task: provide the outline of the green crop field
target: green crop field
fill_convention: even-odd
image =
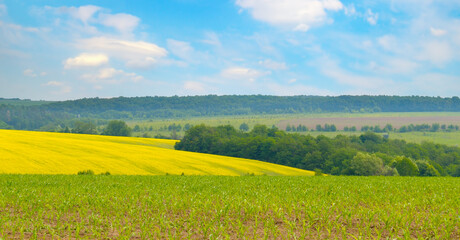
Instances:
[[[6,239],[16,238],[49,239],[72,238],[97,239],[277,239],[460,239],[460,178],[364,177],[284,177],[254,176],[238,177],[208,176],[89,176],[67,175],[0,175],[0,237]]]

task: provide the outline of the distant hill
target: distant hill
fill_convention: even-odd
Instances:
[[[0,169],[0,174],[76,174],[80,171],[91,170],[97,174],[108,172],[119,175],[157,175],[174,174],[179,175],[183,173],[187,175],[229,175],[233,176],[250,174],[261,175],[314,175],[314,172],[259,161],[253,160],[173,150],[174,140],[164,140],[140,138],[118,137],[76,134],[38,132],[9,130],[0,130],[0,161],[2,165]]]
[[[35,101],[28,99],[10,98],[0,98],[0,105],[5,104],[5,105],[10,104],[8,105],[23,106],[32,106],[41,105],[51,103],[54,101]]]
[[[180,118],[196,116],[218,116],[264,114],[314,113],[321,112],[460,112],[460,99],[456,97],[449,98],[414,96],[339,96],[335,97],[327,96],[276,96],[254,95],[228,95],[224,96],[208,95],[209,96],[163,97],[122,97],[106,99],[100,98],[88,98],[76,100],[35,104],[14,104],[0,101],[0,120],[16,129],[37,129],[48,124],[55,124],[61,121],[76,118],[109,119],[136,119],[169,118]]]

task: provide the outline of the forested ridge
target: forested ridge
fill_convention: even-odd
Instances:
[[[402,140],[388,140],[370,131],[357,136],[349,136],[339,135],[333,138],[329,138],[322,135],[315,137],[310,135],[290,134],[275,128],[269,128],[263,125],[257,125],[249,132],[240,131],[229,125],[225,126],[211,127],[203,125],[198,125],[189,129],[182,140],[176,144],[175,149],[182,150],[245,158],[258,160],[310,170],[319,170],[325,173],[336,175],[391,175],[414,176],[441,176],[445,175],[460,176],[460,148],[426,142],[421,144],[407,143]]]
[[[280,114],[303,113],[334,112],[447,112],[460,112],[460,99],[456,97],[449,98],[414,96],[339,96],[335,97],[327,96],[277,96],[255,95],[229,95],[225,96],[207,95],[208,96],[162,97],[122,97],[106,99],[100,98],[88,98],[76,100],[55,102],[42,102],[38,104],[28,101],[0,101],[0,127],[4,128],[8,127],[18,129],[36,129],[51,124],[58,124],[63,121],[76,118],[109,119],[141,119],[164,118],[178,118],[198,116],[222,116],[260,114]]]

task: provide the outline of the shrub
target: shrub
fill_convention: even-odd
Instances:
[[[315,175],[316,176],[323,176],[322,170],[317,168],[314,169]]]
[[[84,171],[80,171],[76,174],[79,175],[94,175],[94,171],[90,170],[82,170]]]

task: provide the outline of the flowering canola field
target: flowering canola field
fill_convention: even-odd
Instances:
[[[250,174],[261,175],[314,175],[313,172],[253,160],[173,150],[176,140],[169,140],[106,136],[75,134],[6,130],[0,130],[0,174],[74,174],[83,170],[92,170],[97,174],[107,172],[118,175],[163,175],[167,174],[204,175],[225,175],[234,176]]]

